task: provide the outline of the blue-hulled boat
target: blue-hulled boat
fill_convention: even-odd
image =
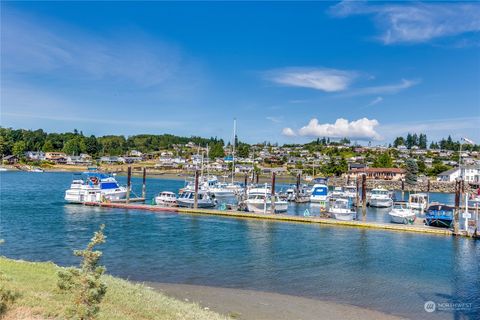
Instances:
[[[425,217],[425,221],[428,226],[432,226],[446,228],[450,228],[452,225],[454,217],[454,207],[442,204],[435,204],[428,207],[427,212]]]

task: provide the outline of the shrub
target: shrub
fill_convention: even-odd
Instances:
[[[101,280],[101,276],[105,273],[105,267],[97,265],[103,253],[97,250],[93,251],[94,247],[105,242],[105,237],[103,231],[105,226],[102,224],[99,231],[95,233],[86,249],[82,250],[75,250],[74,255],[82,257],[82,261],[80,269],[72,267],[64,269],[58,273],[58,287],[63,291],[68,291],[73,293],[74,298],[71,306],[67,307],[67,314],[70,318],[83,320],[94,319],[100,310],[99,306],[107,290],[106,284]]]

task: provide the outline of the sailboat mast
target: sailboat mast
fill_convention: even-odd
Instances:
[[[235,166],[235,157],[236,133],[236,118],[234,118],[233,138],[232,161],[232,185],[234,184],[234,180]]]

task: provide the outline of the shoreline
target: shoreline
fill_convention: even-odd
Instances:
[[[147,169],[147,179],[158,179],[184,181],[187,177],[192,179],[195,176],[190,172],[152,171]],[[401,192],[401,181],[383,180],[367,180],[367,189],[371,189],[377,187],[383,187],[389,190]],[[450,194],[455,192],[454,187],[454,183],[433,181],[432,180],[430,193]],[[87,167],[64,166],[60,167],[42,168],[48,173],[78,173],[87,171]],[[296,178],[290,175],[276,175],[276,182],[280,184],[295,184]],[[340,186],[346,186],[346,178],[332,177],[327,185],[331,187]],[[404,192],[411,193],[426,192],[427,185],[424,183],[419,183],[418,189],[410,190],[406,187]],[[128,172],[121,170],[110,170],[113,168],[100,168],[101,171],[114,173],[120,176],[126,176]],[[271,183],[271,176],[260,175],[259,178],[259,184],[267,183]],[[140,171],[132,170],[132,177],[141,178],[143,173]],[[5,166],[9,171],[16,172],[27,172],[11,166]],[[244,183],[244,176],[239,175],[233,179],[237,182]],[[302,179],[301,183],[306,184],[311,183]],[[211,173],[220,177],[221,173]],[[471,189],[469,186],[465,189]]]
[[[182,301],[198,303],[202,307],[235,319],[280,320],[300,319],[305,320],[317,320],[321,314],[321,319],[326,320],[332,319],[353,320],[391,320],[406,319],[401,317],[374,310],[351,305],[328,301],[271,292],[197,285],[150,282],[144,282],[143,284],[171,297]]]

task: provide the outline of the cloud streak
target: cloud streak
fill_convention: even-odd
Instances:
[[[335,69],[319,68],[302,68],[291,67],[279,69],[271,70],[264,73],[264,77],[265,79],[280,85],[314,89],[326,92],[334,92],[343,91],[347,89],[357,75],[355,72]]]
[[[337,119],[334,124],[326,123],[321,124],[317,118],[312,118],[307,125],[295,131],[294,129],[288,127],[283,129],[282,134],[290,137],[295,136],[320,137],[342,138],[345,137],[358,140],[381,140],[382,138],[380,134],[375,130],[379,125],[378,121],[374,119],[363,118],[350,122],[346,119],[342,118]]]
[[[88,80],[108,80],[114,83],[124,82],[144,87],[149,87],[161,85],[167,82],[175,82],[177,77],[185,77],[189,72],[188,68],[193,65],[176,47],[148,36],[140,31],[117,32],[109,36],[103,36],[95,35],[78,30],[71,26],[43,20],[11,10],[2,17],[2,71],[18,75],[27,74],[45,75],[51,78]]]
[[[480,5],[477,3],[422,3],[418,2],[408,3],[382,4],[353,1],[342,1],[342,2],[330,8],[330,13],[335,16],[340,17],[346,17],[354,15],[373,15],[376,25],[383,31],[379,38],[383,43],[387,45],[399,43],[420,43],[443,37],[456,36],[464,33],[480,31]]]
[[[377,104],[382,102],[384,100],[383,98],[379,96],[380,97],[377,97],[370,102],[367,106],[373,106]]]
[[[376,86],[365,87],[351,90],[351,91],[341,94],[347,96],[375,95],[384,94],[395,94],[412,87],[420,83],[420,80],[413,80],[403,79],[398,83],[390,84],[386,85]]]

